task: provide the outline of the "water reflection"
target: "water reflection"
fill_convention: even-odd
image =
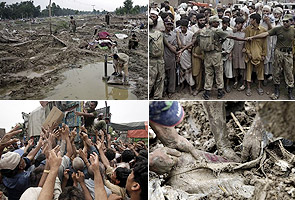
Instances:
[[[54,88],[48,95],[45,99],[73,99],[71,100],[80,99],[104,99],[109,100],[116,99],[120,100],[131,99],[138,99],[135,95],[130,92],[135,87],[135,83],[131,83],[131,86],[115,85],[110,85],[101,79],[104,75],[104,62],[98,62],[100,63],[89,64],[81,68],[75,68],[64,72],[63,75],[66,79],[62,83]],[[109,75],[113,72],[113,68],[111,64],[108,64],[108,73]]]

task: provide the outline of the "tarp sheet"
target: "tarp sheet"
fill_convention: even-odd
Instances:
[[[148,124],[145,120],[144,122],[138,122],[124,123],[118,124],[114,123],[110,123],[110,124],[113,128],[114,129],[120,131],[126,131],[128,132],[127,136],[131,138],[147,138],[148,136]]]

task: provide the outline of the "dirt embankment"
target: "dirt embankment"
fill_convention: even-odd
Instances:
[[[48,19],[37,19],[36,23],[17,21],[0,21],[0,98],[3,99],[42,99],[49,90],[53,90],[55,86],[61,82],[63,78],[61,74],[63,71],[78,67],[80,68],[87,64],[104,61],[104,55],[110,55],[112,51],[98,48],[91,50],[86,48],[88,43],[92,41],[95,28],[97,28],[98,32],[105,31],[109,32],[112,39],[118,41],[118,50],[129,55],[130,59],[129,71],[130,81],[136,82],[136,89],[132,91],[136,95],[138,99],[147,99],[148,62],[147,57],[147,29],[138,29],[134,22],[147,24],[145,16],[139,15],[138,16],[112,17],[110,26],[105,25],[103,17],[91,16],[76,16],[77,26],[77,33],[72,35],[69,31],[69,19],[64,17],[53,17],[52,22],[53,36],[49,35],[49,24]],[[132,30],[134,30],[139,40],[139,47],[135,50],[128,50],[128,43]],[[127,39],[119,39],[115,37],[115,33],[123,33],[129,36]]]

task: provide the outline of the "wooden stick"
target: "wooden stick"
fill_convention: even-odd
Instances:
[[[233,119],[238,126],[242,133],[245,134],[246,134],[246,133],[241,125],[238,120],[232,112],[231,111],[231,115]]]

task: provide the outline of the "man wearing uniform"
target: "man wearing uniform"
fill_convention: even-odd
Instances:
[[[113,57],[116,62],[117,67],[116,65],[119,75],[117,76],[122,77],[123,75],[124,82],[128,82],[128,70],[129,56],[124,53],[116,53],[118,54],[114,54]]]
[[[162,98],[164,88],[165,72],[164,61],[163,57],[164,53],[164,44],[163,33],[162,33],[154,28],[154,20],[158,20],[149,18],[149,49],[150,47],[149,54],[149,90],[150,94],[151,92],[154,87],[154,99],[158,100]]]
[[[170,45],[169,46],[165,45],[164,46],[164,53],[165,71],[167,83],[167,93],[169,99],[174,92],[175,94],[176,80],[176,56],[177,52],[176,50],[178,45],[177,44],[177,40],[175,31],[173,31],[173,21],[170,19],[165,19],[165,28],[164,37],[166,40]]]
[[[293,20],[292,15],[286,14],[283,19],[283,26],[276,27],[272,29],[267,32],[248,38],[248,40],[263,38],[270,36],[277,36],[277,42],[275,52],[275,63],[273,71],[273,78],[275,86],[275,90],[271,97],[271,98],[275,100],[279,98],[280,92],[280,74],[283,69],[285,81],[288,87],[288,96],[290,100],[294,100],[294,95],[293,97],[292,91],[294,86],[293,65],[292,43],[295,38],[295,29],[291,25]]]
[[[216,82],[218,90],[218,94],[217,99],[221,99],[225,94],[223,90],[224,86],[223,74],[223,70],[222,53],[221,55],[222,47],[222,40],[224,41],[228,35],[228,34],[223,31],[219,29],[217,29],[221,21],[217,15],[209,17],[209,21],[210,29],[214,31],[214,50],[210,51],[204,51],[204,55],[205,77],[205,85],[204,87],[205,91],[203,95],[204,100],[209,100],[210,96],[210,90],[211,92],[213,85],[214,73],[215,71],[216,78]]]

